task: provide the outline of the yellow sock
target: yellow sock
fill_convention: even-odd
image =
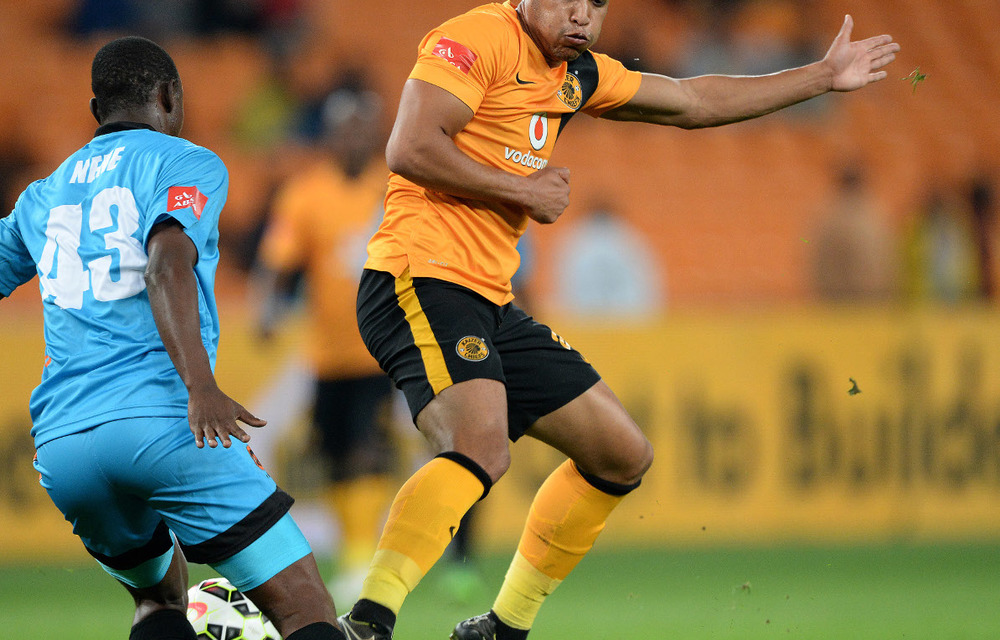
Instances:
[[[370,569],[362,588],[360,597],[382,605],[398,614],[405,598],[442,555],[458,528],[462,517],[474,503],[484,495],[489,478],[475,463],[462,456],[451,455],[447,457],[436,457],[421,468],[402,486],[390,508],[389,515]],[[456,462],[453,458],[462,459],[464,463]]]
[[[494,611],[502,622],[517,629],[530,629],[543,601],[565,578],[591,548],[604,527],[608,516],[622,499],[622,495],[611,495],[599,490],[583,478],[572,461],[566,461],[550,475],[540,488],[533,501],[518,548],[493,607]]]
[[[380,527],[392,495],[393,481],[386,475],[368,475],[334,484],[325,493],[326,502],[337,517],[341,530],[341,549],[340,556],[342,569],[351,570],[368,566],[375,551]]]

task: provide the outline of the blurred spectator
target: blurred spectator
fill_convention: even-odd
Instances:
[[[37,172],[34,168],[35,159],[31,157],[28,151],[28,147],[12,137],[0,141],[0,218],[7,216],[12,210],[19,195],[34,178]]]
[[[690,13],[692,33],[686,51],[682,53],[677,63],[675,75],[679,77],[690,77],[712,73],[729,74],[740,73],[735,55],[730,14],[725,11],[714,10],[709,3],[701,3],[707,6],[698,6]]]
[[[838,187],[833,200],[822,215],[812,243],[813,274],[816,292],[822,299],[834,301],[882,301],[893,297],[898,276],[898,270],[893,238],[884,213],[877,205],[867,187],[862,169],[850,162],[840,170]]]
[[[986,175],[980,175],[974,179],[969,190],[969,204],[975,231],[980,277],[980,296],[986,299],[995,299],[996,295],[995,253],[994,249],[995,199],[993,182]]]
[[[376,544],[379,529],[396,484],[390,477],[396,466],[388,422],[391,415],[392,385],[361,341],[355,315],[355,300],[368,240],[381,218],[387,171],[382,154],[385,139],[379,126],[381,101],[375,93],[344,85],[329,95],[323,108],[322,156],[289,179],[279,190],[261,248],[259,318],[260,334],[268,337],[282,317],[287,301],[295,295],[299,274],[304,278],[310,329],[308,354],[316,373],[316,391],[312,420],[317,448],[324,458],[328,484],[324,489],[324,502],[340,524],[341,542],[337,579],[330,587],[342,602],[355,599]]]
[[[197,10],[197,0],[159,0],[155,3],[138,0],[80,0],[71,23],[71,30],[75,35],[84,36],[98,32],[126,32],[158,40],[181,34],[190,35],[198,32]]]
[[[282,145],[294,136],[302,106],[300,97],[296,94],[290,81],[292,61],[284,50],[269,49],[268,66],[265,72],[237,109],[233,117],[232,136],[235,142],[246,149],[262,151],[271,150]]]
[[[79,0],[70,23],[72,33],[82,36],[101,31],[129,32],[155,39],[163,39],[175,36],[205,36],[225,32],[236,32],[259,36],[264,40],[286,38],[290,32],[297,30],[302,8],[302,0],[157,0],[153,2],[146,0]]]
[[[740,72],[753,75],[772,73],[783,69],[804,65],[816,59],[824,52],[817,52],[804,34],[801,3],[791,0],[760,0],[745,4],[731,21],[733,54]]]
[[[560,309],[577,314],[595,316],[638,316],[658,312],[664,305],[663,268],[641,234],[610,207],[600,205],[571,227],[565,227],[552,260],[555,265],[554,300]]]
[[[688,45],[672,73],[680,78],[715,73],[756,75],[772,73],[784,69],[804,65],[822,56],[821,46],[805,28],[804,5],[798,0],[694,0],[688,3],[693,32]],[[777,117],[789,117],[795,114],[814,113],[825,108],[826,98],[822,96],[817,100],[810,100],[785,110]]]
[[[266,71],[235,113],[231,132],[236,142],[247,149],[270,150],[287,143],[310,145],[320,143],[325,134],[324,112],[329,97],[338,90],[362,92],[367,90],[369,72],[350,68],[346,69],[338,68],[334,74],[314,56],[317,34],[312,32],[306,40],[288,45],[281,43],[267,48],[269,65]]]
[[[105,31],[128,32],[135,31],[139,23],[139,15],[135,0],[79,0],[69,22],[70,30],[74,35],[86,36],[92,33]]]
[[[980,290],[981,277],[976,238],[970,217],[955,193],[940,186],[933,186],[904,237],[905,290],[909,301],[932,301],[953,304],[975,297]]]

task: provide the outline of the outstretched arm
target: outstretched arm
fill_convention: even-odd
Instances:
[[[569,185],[569,169],[557,167],[547,167],[527,176],[520,176],[477,162],[456,146],[453,139],[471,119],[473,114],[467,105],[446,90],[421,80],[409,79],[404,86],[396,119],[387,148],[386,157],[390,170],[423,187],[456,196],[507,204],[523,209],[528,216],[542,223],[554,222],[568,205]]]
[[[172,220],[157,224],[151,232],[148,247],[149,260],[145,273],[145,280],[152,311],[160,336],[175,367],[189,392],[188,415],[190,427],[199,448],[203,448],[206,437],[210,447],[216,447],[220,438],[224,447],[231,446],[230,435],[246,443],[251,437],[238,425],[237,420],[256,427],[264,426],[265,421],[255,417],[219,389],[216,383],[207,352],[201,339],[197,284],[193,269],[197,261],[197,249],[178,222]]]
[[[884,79],[888,74],[883,68],[894,60],[900,47],[888,34],[852,42],[853,19],[847,15],[841,29],[823,59],[810,65],[761,76],[733,76],[709,75],[683,79],[676,79],[654,74],[644,74],[639,90],[629,103],[602,116],[610,119],[647,122],[689,129],[718,126],[758,117],[831,91],[852,91]]]

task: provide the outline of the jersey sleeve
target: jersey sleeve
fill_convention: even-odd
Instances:
[[[427,82],[442,88],[456,96],[474,112],[478,109],[489,87],[499,80],[513,49],[510,42],[511,32],[499,17],[483,14],[465,14],[446,23],[428,34],[421,43],[417,61],[409,77]]]
[[[173,218],[181,224],[200,252],[217,239],[219,219],[228,194],[228,171],[219,157],[207,149],[191,145],[179,153],[173,161],[164,164],[162,172],[156,182],[156,189],[153,199],[155,210],[145,217],[143,229],[143,242],[144,248],[154,225],[168,218]]]
[[[597,118],[604,113],[625,104],[634,97],[641,83],[641,73],[628,70],[618,61],[604,54],[592,53],[598,68],[599,81],[594,93],[580,111]]]
[[[288,271],[295,270],[303,266],[307,248],[310,244],[308,219],[309,195],[300,183],[292,182],[287,185],[279,192],[272,209],[270,222],[261,243],[260,256],[264,266],[277,271]]]
[[[16,223],[16,206],[15,211],[0,220],[0,294],[7,298],[18,287],[27,282],[36,275],[36,266],[24,242]]]

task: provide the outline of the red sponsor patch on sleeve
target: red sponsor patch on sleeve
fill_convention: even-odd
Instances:
[[[196,217],[200,219],[201,214],[208,199],[205,195],[201,194],[197,187],[191,186],[176,186],[168,188],[168,202],[167,211],[170,212],[187,208],[191,208]]]
[[[447,61],[467,75],[478,56],[467,47],[446,37],[442,37],[434,46],[433,50],[433,54]]]

